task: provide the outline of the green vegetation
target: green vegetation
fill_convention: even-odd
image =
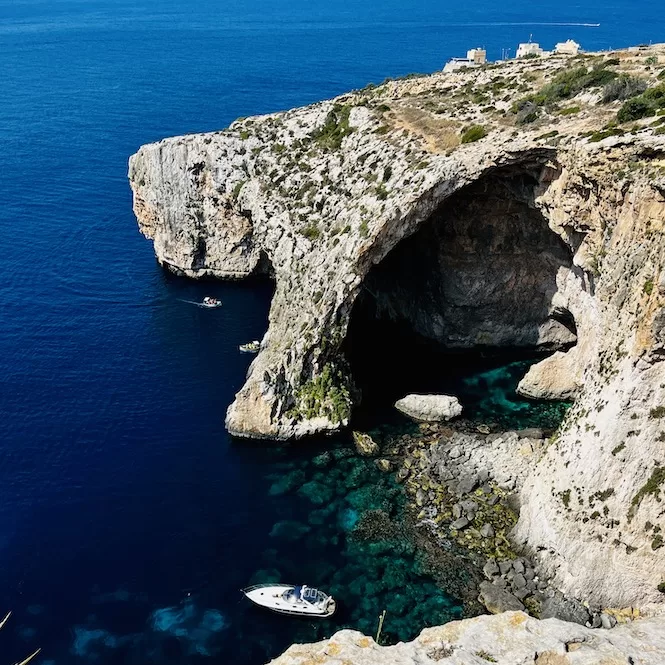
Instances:
[[[242,130],[240,133],[240,136],[241,140],[247,140],[250,136],[250,132],[246,130]]]
[[[327,116],[323,126],[312,132],[311,137],[320,146],[324,149],[333,151],[339,149],[344,138],[349,135],[354,131],[349,122],[351,107],[347,105],[343,105],[335,104]]]
[[[659,406],[652,408],[649,413],[650,417],[656,419],[664,418],[665,416],[665,406]]]
[[[661,534],[657,534],[653,539],[651,545],[652,550],[656,550],[659,549],[665,545],[665,543],[662,535]]]
[[[625,448],[625,442],[622,442],[614,448],[610,453],[614,456],[620,452]]]
[[[620,136],[626,133],[625,131],[619,128],[613,127],[609,127],[602,130],[594,132],[589,136],[589,142],[598,142],[606,138],[613,136]]]
[[[484,126],[478,125],[473,125],[465,130],[462,134],[461,139],[462,144],[475,142],[487,136],[487,131]]]
[[[313,241],[319,238],[321,234],[321,231],[315,223],[311,223],[306,226],[300,231],[302,235],[308,239],[308,240]]]
[[[238,198],[241,190],[245,183],[245,181],[240,181],[238,182],[237,182],[232,191],[232,200],[235,202]]]
[[[653,281],[651,280],[647,280],[644,285],[643,287],[643,291],[645,294],[650,296],[653,290]]]
[[[271,151],[276,154],[281,154],[286,151],[286,146],[282,144],[278,143],[274,143],[271,148]]]
[[[518,101],[513,108],[514,113],[521,111],[526,103],[530,103],[538,107],[545,106],[551,106],[561,100],[573,98],[584,90],[607,85],[618,76],[615,72],[607,69],[607,63],[601,63],[590,69],[584,66],[561,71],[546,85],[537,93]]]
[[[642,94],[627,100],[617,114],[617,120],[622,123],[638,120],[642,118],[653,116],[661,109],[665,109],[665,83],[654,87],[646,89]]]
[[[377,186],[375,190],[377,198],[380,200],[386,200],[388,197],[388,192],[383,184],[384,183],[382,183]]]
[[[330,364],[326,364],[319,375],[298,389],[296,393],[296,406],[289,412],[292,417],[309,419],[322,416],[337,424],[349,418],[350,412],[350,394],[345,382],[343,375]]]
[[[489,662],[495,663],[498,662],[497,659],[487,652],[483,650],[479,651],[477,651],[475,655]],[[528,57],[530,56],[525,56]]]
[[[568,508],[569,506],[571,493],[570,489],[568,489],[561,493],[561,498],[565,508]]]
[[[363,220],[359,226],[359,230],[361,237],[367,237],[369,234],[368,224],[367,224],[366,220]]]
[[[661,486],[665,481],[665,467],[656,465],[651,475],[647,481],[634,496],[631,502],[631,507],[628,513],[628,520],[631,521],[634,515],[645,496],[652,495],[660,502],[660,496]]]
[[[566,116],[575,114],[579,113],[581,109],[580,108],[579,106],[572,106],[563,109],[559,111],[559,115]]]
[[[638,77],[622,74],[617,78],[605,85],[603,91],[602,102],[607,103],[618,100],[626,100],[637,96],[645,92],[648,86],[647,82],[643,79]]]
[[[392,168],[389,164],[384,168],[383,177],[383,181],[386,182],[391,178],[392,174]]]

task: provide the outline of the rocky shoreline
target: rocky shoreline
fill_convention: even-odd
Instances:
[[[381,456],[374,462],[380,470],[394,472],[397,482],[402,483],[408,498],[412,524],[420,534],[419,545],[425,551],[454,551],[466,564],[469,586],[456,588],[465,604],[465,616],[475,616],[479,611],[477,601],[492,614],[508,611],[525,611],[539,619],[555,618],[594,628],[609,628],[639,616],[639,611],[632,608],[606,608],[590,606],[582,600],[565,596],[540,574],[526,551],[513,539],[520,508],[519,495],[525,480],[549,443],[553,433],[534,428],[517,431],[501,431],[495,426],[460,421],[446,424],[420,424],[417,433],[388,436],[381,446],[366,434],[354,433],[357,450],[365,456]],[[443,573],[435,564],[432,571],[435,579]],[[451,579],[441,581],[451,592]]]

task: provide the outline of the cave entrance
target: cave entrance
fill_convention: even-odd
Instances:
[[[552,309],[552,299],[557,290],[556,277],[559,270],[572,267],[572,254],[564,242],[550,228],[533,201],[542,164],[498,168],[445,200],[413,235],[401,241],[382,261],[369,270],[351,313],[345,351],[355,383],[362,393],[361,405],[355,417],[365,420],[380,409],[384,418],[395,400],[411,392],[440,392],[459,396],[469,417],[488,418],[488,408],[500,421],[501,411],[527,412],[529,403],[515,395],[514,388],[530,363],[553,351],[574,345],[576,338],[575,322],[568,311]]]

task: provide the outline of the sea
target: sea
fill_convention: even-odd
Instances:
[[[346,626],[375,635],[378,616],[386,609],[382,642],[413,638],[422,627],[460,617],[461,602],[435,583],[407,536],[369,542],[353,535],[366,512],[381,510],[399,523],[404,496],[391,477],[355,455],[346,436],[289,446],[232,440],[224,430],[224,412],[241,386],[251,358],[238,352],[238,345],[264,334],[273,285],[266,281],[232,283],[187,281],[165,274],[155,262],[151,246],[138,232],[126,175],[128,157],[143,144],[173,135],[222,129],[237,117],[288,109],[393,77],[439,70],[448,59],[481,45],[493,60],[530,38],[547,48],[570,37],[590,51],[665,40],[665,17],[659,2],[642,0],[556,0],[459,3],[443,0],[0,0],[0,615],[13,613],[0,635],[0,664],[18,661],[39,647],[41,664],[192,663],[259,665],[277,656],[291,642],[321,639]],[[450,375],[472,415],[519,424],[545,416],[513,395],[522,361],[507,358]],[[248,605],[238,590],[251,583],[277,580],[318,585],[336,595],[340,608],[333,619],[319,622],[280,617]],[[223,308],[208,311],[194,305],[206,294],[222,299]]]

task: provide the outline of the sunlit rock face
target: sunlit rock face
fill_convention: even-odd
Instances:
[[[564,102],[577,105],[574,114],[543,108],[535,123],[519,124],[511,106],[568,66],[562,59],[544,58],[536,62],[513,62],[476,71],[393,82],[301,109],[238,121],[224,132],[173,138],[143,147],[129,162],[136,217],[164,266],[191,276],[241,277],[269,267],[276,281],[268,328],[246,380],[227,413],[227,428],[238,436],[286,439],[337,431],[348,425],[355,395],[342,348],[358,301],[370,319],[400,320],[437,344],[460,348],[501,345],[571,350],[532,373],[522,388],[533,396],[575,395],[575,405],[524,485],[516,538],[562,591],[604,606],[664,603],[658,588],[665,566],[663,499],[665,451],[665,289],[663,283],[665,248],[665,136],[649,117],[615,135],[597,130],[616,118],[619,103],[603,105],[599,88]],[[657,86],[657,73],[641,51],[624,51],[613,57],[601,54],[583,60],[583,65],[633,73]],[[489,135],[471,144],[459,140],[469,124],[482,124]],[[665,48],[655,47],[651,55],[662,59]]]
[[[340,631],[329,639],[315,644],[293,645],[280,657],[272,661],[270,665],[304,665],[312,663],[323,665],[336,665],[340,663],[352,663],[356,665],[460,665],[480,664],[488,662],[500,665],[515,665],[519,663],[533,663],[537,665],[616,665],[633,662],[645,665],[659,665],[665,660],[665,619],[661,617],[639,621],[609,630],[593,629],[555,619],[538,621],[521,612],[506,612],[495,616],[484,616],[426,629],[414,641],[387,647],[378,646],[373,639],[353,630]]]

